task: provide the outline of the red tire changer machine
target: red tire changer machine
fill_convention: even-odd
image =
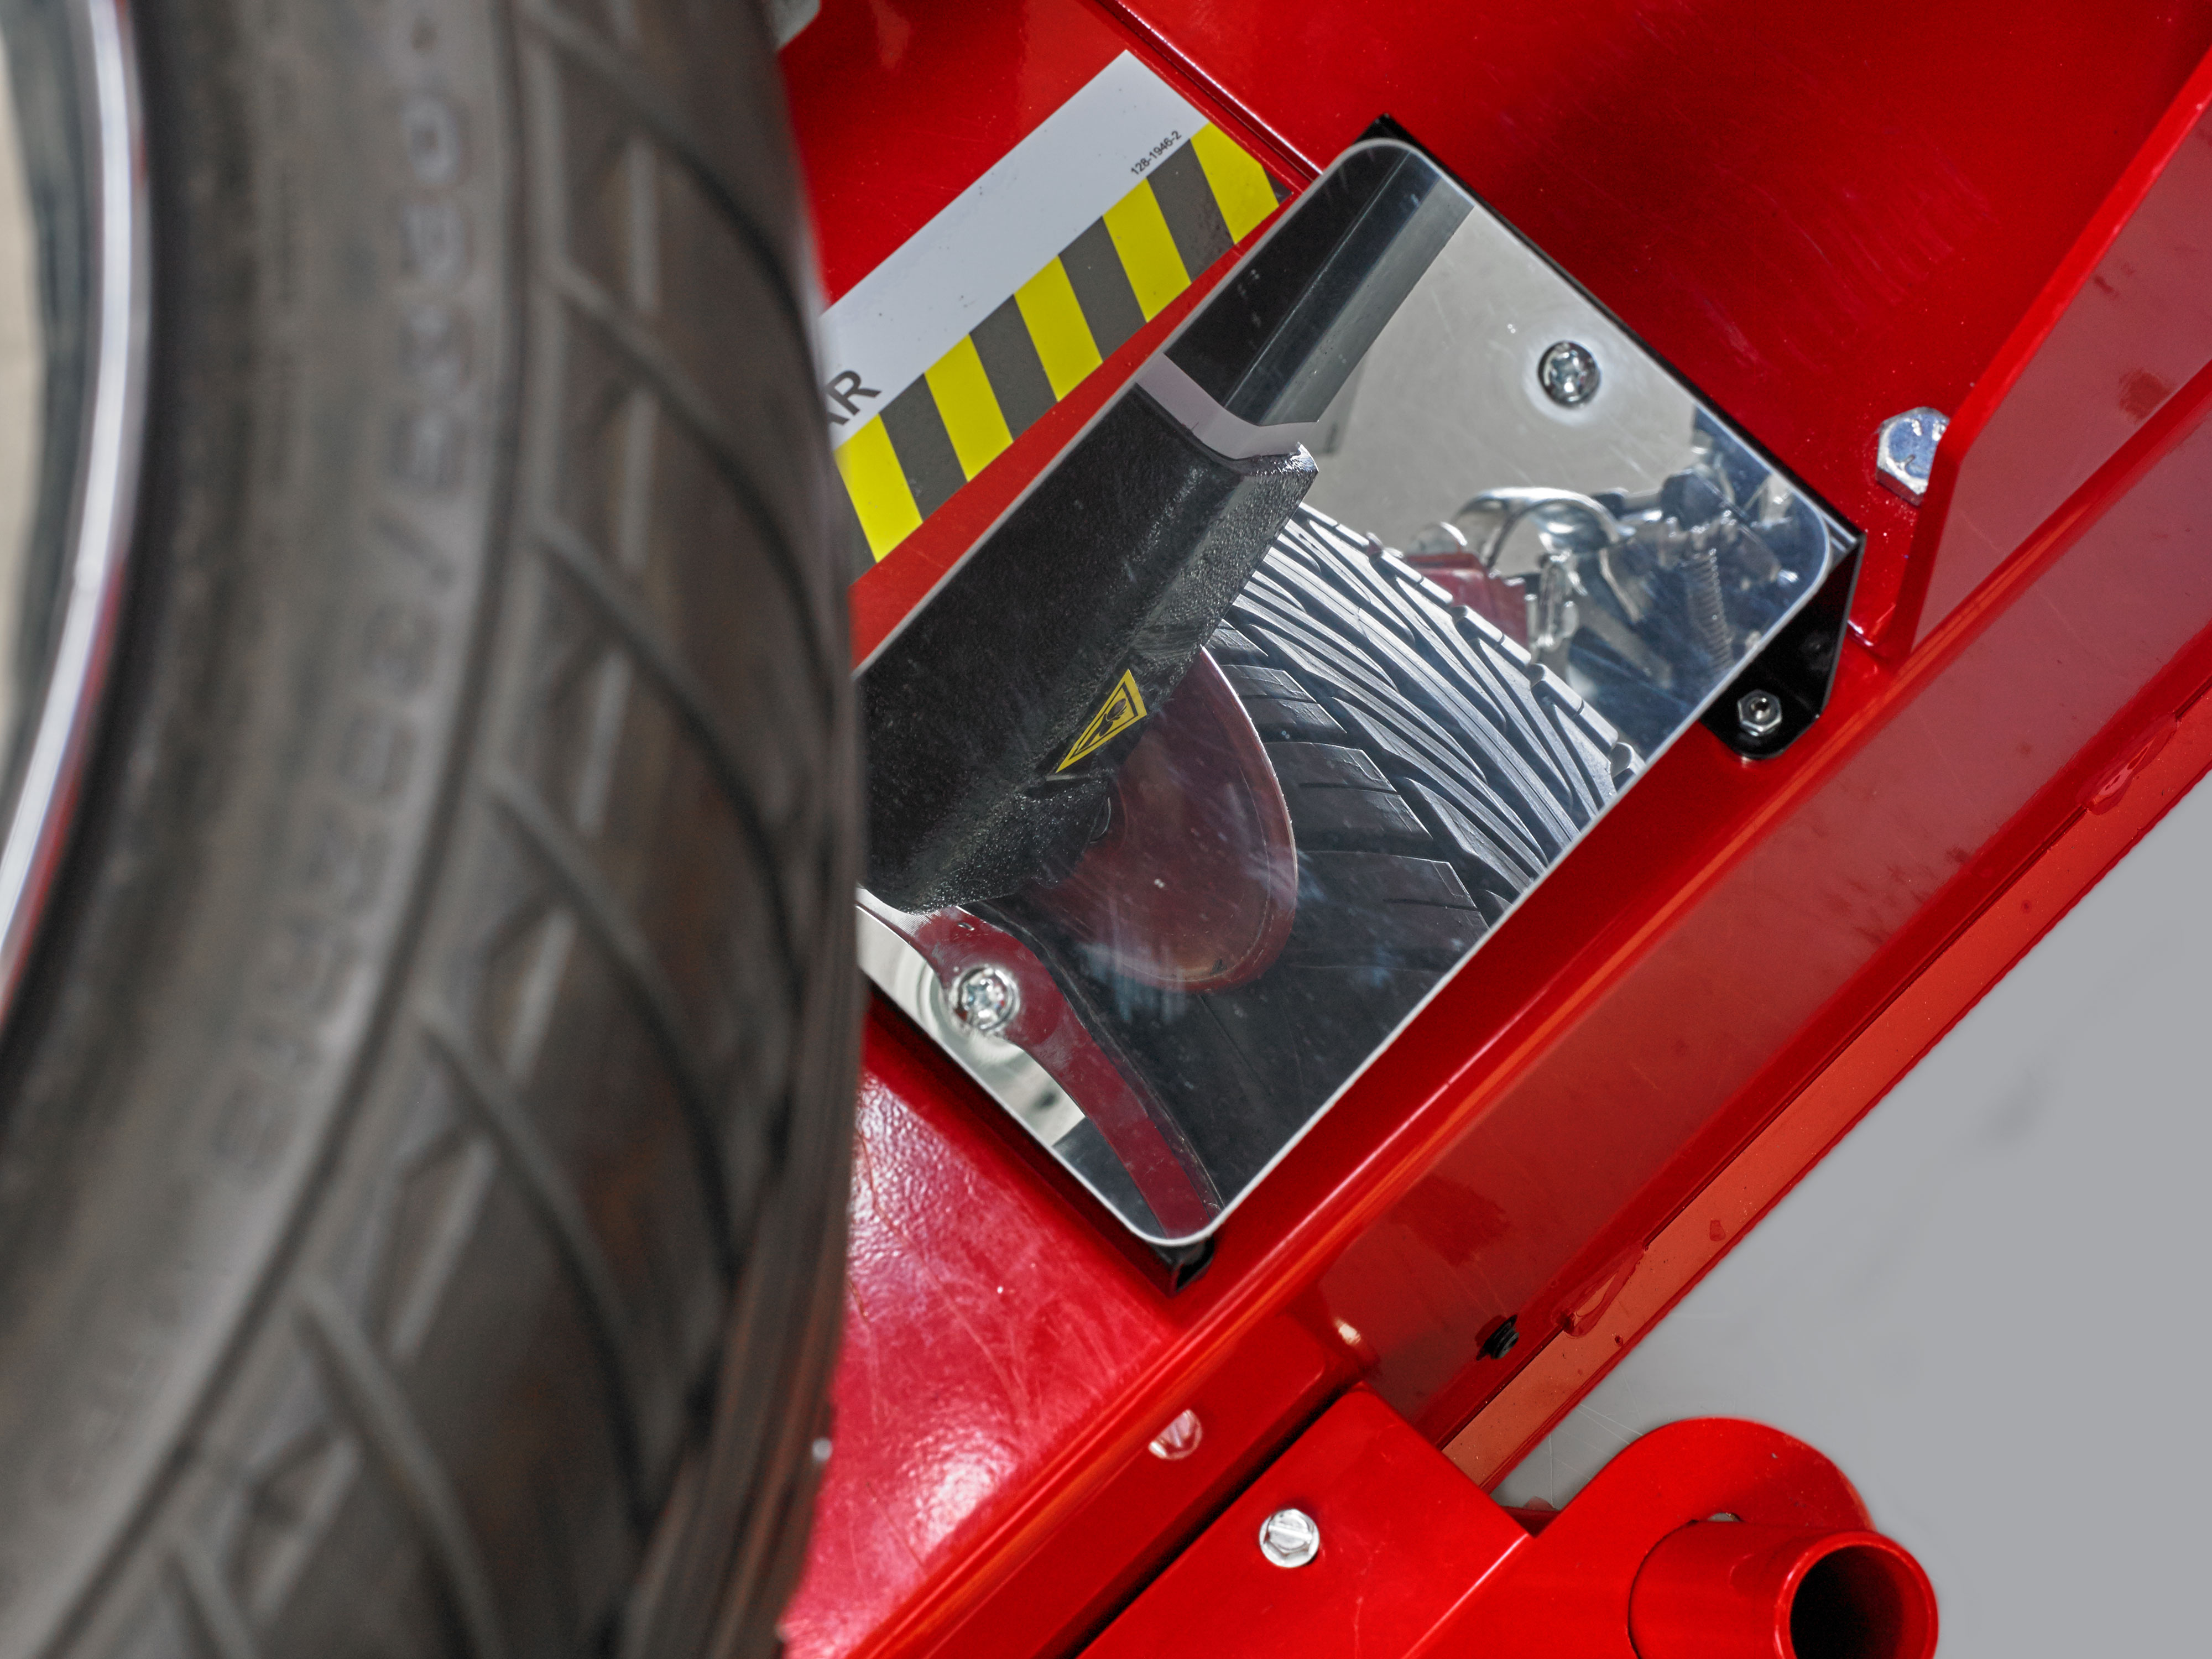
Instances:
[[[1583,3],[1543,9],[1036,0],[830,0],[782,55],[820,241],[823,402],[842,476],[868,765],[870,857],[858,923],[874,997],[862,1084],[846,1335],[808,1569],[783,1627],[792,1655],[1510,1654],[1923,1659],[1937,1636],[1934,1590],[1826,1459],[1772,1428],[1710,1419],[1646,1435],[1558,1513],[1505,1510],[1485,1492],[2212,762],[2212,559],[2205,556],[2212,301],[2201,227],[2212,221],[2212,19],[2144,4],[1881,18],[1859,7]]]

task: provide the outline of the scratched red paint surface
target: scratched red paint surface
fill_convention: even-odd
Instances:
[[[1164,1304],[1132,1274],[1089,1273],[1072,1296],[1066,1262],[1094,1249],[1085,1224],[1059,1201],[1019,1176],[1001,1148],[947,1118],[959,1111],[923,1062],[872,1031],[860,1099],[845,1333],[832,1398],[834,1454],[817,1505],[816,1549],[806,1579],[782,1620],[793,1656],[846,1652],[884,1618],[912,1584],[949,1555],[997,1492],[1016,1483],[1036,1453],[1079,1424],[1168,1334]]]

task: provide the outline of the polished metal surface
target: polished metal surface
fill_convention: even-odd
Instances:
[[[1916,505],[1923,498],[1936,450],[1948,423],[1948,417],[1938,410],[1924,407],[1905,411],[1885,421],[1878,430],[1876,444],[1876,470],[1881,482],[1895,493]]]
[[[863,895],[863,963],[872,977],[1136,1235],[1171,1251],[1211,1232],[1659,753],[1703,714],[1850,553],[1853,536],[1561,273],[1414,152],[1368,143],[1349,152],[1158,354],[1093,431],[1128,406],[1169,429],[1175,466],[1258,477],[1281,450],[1298,459],[1305,499],[1173,627],[1098,643],[1065,592],[1067,547],[1107,490],[1130,536],[1166,536],[1182,495],[1139,469],[1091,470],[1079,439],[1033,489],[1023,511],[1048,530],[1018,567],[986,537],[1029,609],[988,628],[964,620],[1006,585],[939,589],[935,632],[964,672],[982,656],[1003,684],[1024,629],[1112,663],[1099,684],[1008,700],[963,740],[989,763],[883,791],[915,836],[999,836],[1006,862],[957,899]],[[1171,911],[1200,909],[1270,869],[1259,841],[1221,866],[1225,818],[1206,804],[1269,795],[1289,826],[1291,917],[1251,972],[1194,989],[1127,969]],[[1179,640],[1216,658],[1245,747],[1199,732],[1170,708],[1191,664]],[[1725,717],[1757,737],[1786,723],[1771,690],[1732,701]],[[1170,546],[1168,565],[1231,567],[1218,526]],[[1110,480],[1040,517],[1057,476]],[[1047,763],[1013,751],[1057,720]]]
[[[1321,1544],[1321,1534],[1316,1521],[1304,1511],[1295,1508],[1285,1508],[1269,1515],[1259,1531],[1259,1545],[1263,1556],[1273,1565],[1289,1570],[1304,1566],[1317,1558]]]
[[[1054,1146],[1085,1121],[1082,1113],[1044,1068],[1018,1046],[976,1029],[957,1014],[938,975],[925,957],[865,907],[857,911],[860,966],[866,975],[896,1006],[948,1052],[977,1084],[1048,1148]]]
[[[0,1010],[11,1004],[67,835],[78,781],[88,751],[110,668],[135,512],[144,407],[150,276],[148,205],[134,52],[127,14],[112,0],[82,0],[74,15],[85,79],[94,295],[90,311],[90,384],[56,642],[37,707],[27,711],[21,775],[0,847]]]

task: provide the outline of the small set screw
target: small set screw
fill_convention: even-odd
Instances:
[[[1576,341],[1559,341],[1548,347],[1540,357],[1537,370],[1539,382],[1548,397],[1561,407],[1574,408],[1586,404],[1597,393],[1601,378],[1596,360],[1587,348]]]
[[[990,963],[969,968],[955,982],[950,1001],[956,1014],[969,1029],[982,1036],[995,1036],[1007,1029],[1020,1010],[1020,996],[1015,980],[1004,969]]]
[[[1736,713],[1739,727],[1747,739],[1762,741],[1775,733],[1784,723],[1784,711],[1779,698],[1770,690],[1755,690],[1746,693],[1738,700]]]

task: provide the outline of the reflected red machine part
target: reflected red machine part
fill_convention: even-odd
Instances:
[[[1164,709],[1159,710],[1116,775],[1109,827],[1062,883],[1026,895],[1026,901],[1091,959],[1095,970],[1168,991],[1197,994],[1227,989],[1256,978],[1279,957],[1296,919],[1298,874],[1288,806],[1255,727],[1210,653],[1201,650]]]
[[[1236,1659],[1441,1659],[1474,1653],[1504,1659],[1930,1659],[1939,1626],[1934,1590],[1918,1562],[1874,1530],[1851,1484],[1819,1452],[1769,1427],[1723,1419],[1678,1422],[1631,1443],[1563,1511],[1506,1511],[1372,1394],[1356,1389],[1322,1415],[1085,1652],[1087,1659],[1145,1659],[1178,1652]],[[1292,1537],[1318,1540],[1307,1559],[1262,1548],[1262,1530],[1274,1516],[1294,1516]]]
[[[1445,590],[1455,604],[1466,606],[1495,624],[1510,638],[1525,646],[1528,641],[1528,605],[1523,585],[1513,579],[1497,576],[1484,568],[1471,551],[1463,550],[1444,553],[1408,553],[1406,562]]]
[[[1909,52],[1865,9],[1697,0],[1660,22],[1626,3],[1489,11],[1413,4],[1392,12],[1240,0],[1197,9],[1067,0],[832,0],[784,58],[835,298],[1120,50],[1136,52],[1291,178],[1306,177],[1387,111],[1868,536],[1852,628],[1828,711],[1785,756],[1748,763],[1692,729],[1517,912],[1221,1230],[1212,1268],[1173,1298],[1130,1266],[1088,1196],[1018,1155],[1010,1121],[884,1005],[872,1015],[857,1206],[897,1223],[854,1258],[836,1439],[807,1577],[787,1619],[793,1656],[1073,1654],[1104,1631],[1250,1480],[1266,1479],[1322,1403],[1364,1384],[1408,1423],[1431,1470],[1493,1483],[2212,763],[2212,386],[2190,228],[2212,214],[2203,170],[2212,18],[2148,3],[2053,9],[2025,30],[2010,10],[1975,4],[1921,18]],[[1188,307],[1172,307],[855,590],[870,647]],[[1955,417],[1917,512],[1878,484],[1871,441],[1883,417],[1924,404]],[[1692,121],[1665,115],[1709,78],[1717,44],[1746,70]],[[1206,1423],[1197,1455],[1164,1462],[1146,1444],[1187,1407]],[[1510,1314],[1525,1339],[1497,1358],[1483,1345]],[[1524,1548],[1551,1547],[1595,1486]],[[1993,543],[1987,493],[2012,504]]]

